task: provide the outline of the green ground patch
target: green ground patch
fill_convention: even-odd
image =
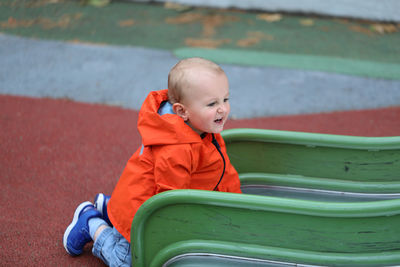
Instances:
[[[400,64],[400,25],[342,19],[282,14],[269,14],[264,12],[195,8],[171,8],[161,4],[149,4],[115,1],[101,8],[83,4],[79,1],[44,0],[34,1],[18,1],[2,0],[0,4],[0,32],[29,37],[77,42],[139,46],[171,50],[186,48],[217,49],[247,53],[260,52],[268,54],[310,56],[321,58],[336,58],[360,62],[377,62],[381,64]]]

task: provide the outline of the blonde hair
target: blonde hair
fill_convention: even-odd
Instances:
[[[190,75],[193,75],[193,71],[197,69],[201,69],[206,70],[212,72],[216,74],[225,74],[221,67],[215,63],[211,61],[202,58],[196,57],[181,60],[172,68],[168,76],[168,96],[169,100],[172,104],[181,102],[184,95],[184,89],[189,87],[191,82]]]

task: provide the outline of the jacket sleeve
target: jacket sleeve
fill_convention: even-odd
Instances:
[[[192,166],[193,158],[189,145],[166,145],[158,147],[154,147],[153,151],[155,160],[154,171],[154,175],[156,187],[156,194],[160,193],[164,191],[178,189],[189,189],[192,170]]]

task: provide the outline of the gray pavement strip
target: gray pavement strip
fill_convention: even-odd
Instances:
[[[115,105],[138,110],[149,91],[167,88],[167,75],[170,69],[178,60],[170,51],[136,47],[68,43],[55,41],[45,41],[0,34],[0,94],[20,95],[35,97],[66,98],[83,102]],[[248,118],[283,115],[328,112],[333,111],[377,108],[400,105],[400,81],[357,77],[340,74],[269,67],[255,67],[221,64],[230,79],[232,118]]]

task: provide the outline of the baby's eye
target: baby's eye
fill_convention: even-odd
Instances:
[[[228,102],[229,100],[229,98],[225,98],[224,101],[224,102]]]
[[[216,103],[217,102],[212,102],[213,103],[210,103],[206,106],[210,107],[213,107]]]

